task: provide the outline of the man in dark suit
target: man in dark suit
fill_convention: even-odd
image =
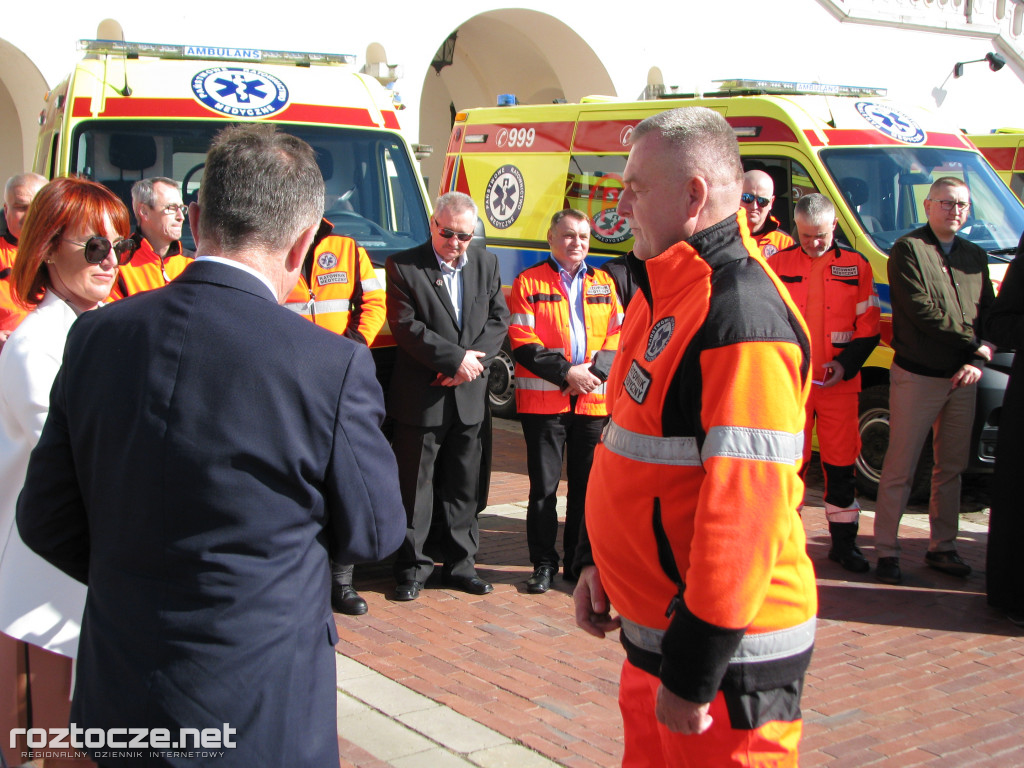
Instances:
[[[481,426],[486,415],[486,369],[505,337],[509,320],[496,257],[483,249],[469,248],[477,216],[476,204],[464,193],[447,193],[436,201],[430,241],[387,259],[387,318],[398,349],[388,397],[388,414],[396,421],[393,445],[399,469],[401,492],[407,515],[408,530],[394,566],[397,600],[415,600],[434,567],[433,559],[423,553],[430,526],[436,492],[445,515],[443,527],[444,577],[447,584],[472,594],[489,594],[493,587],[476,575],[475,557],[479,541],[477,518],[481,449]]]
[[[384,404],[368,349],[316,326],[277,305],[292,290],[322,214],[324,188],[312,149],[302,141],[264,125],[243,125],[222,131],[208,154],[199,205],[192,204],[200,257],[167,286],[83,315],[69,335],[63,366],[55,381],[48,421],[30,463],[16,516],[22,537],[38,554],[88,586],[71,719],[78,727],[108,729],[169,729],[171,749],[104,749],[100,765],[164,766],[196,764],[181,728],[221,729],[219,766],[337,766],[334,625],[330,604],[328,555],[340,562],[372,561],[388,556],[400,544],[404,529],[394,458],[380,430]]]

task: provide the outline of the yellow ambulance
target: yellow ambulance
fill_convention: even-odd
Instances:
[[[987,134],[968,135],[968,137],[992,166],[995,171],[1019,198],[1024,199],[1024,129],[1002,128]]]
[[[47,177],[75,174],[106,184],[131,208],[130,188],[140,177],[165,176],[181,182],[185,203],[195,199],[202,179],[206,151],[214,133],[235,122],[270,122],[308,142],[316,151],[327,189],[326,215],[334,224],[336,233],[351,236],[362,245],[379,268],[388,255],[428,240],[429,203],[409,144],[402,135],[392,93],[372,77],[358,72],[350,55],[82,39],[78,45],[84,56],[68,77],[46,95],[33,169]],[[374,345],[379,372],[392,366],[383,348],[393,349],[393,339],[385,327]],[[193,247],[188,226],[182,231],[186,247]]]
[[[627,252],[633,246],[628,222],[616,212],[632,129],[647,116],[675,107],[704,106],[722,113],[736,132],[745,169],[762,169],[774,177],[776,198],[772,211],[786,231],[791,230],[793,205],[804,193],[821,192],[836,204],[839,244],[863,253],[871,263],[883,310],[882,342],[864,367],[861,406],[862,453],[857,465],[861,490],[874,494],[888,440],[888,369],[893,358],[886,256],[897,238],[925,222],[923,203],[932,182],[943,175],[961,178],[970,186],[972,205],[969,221],[959,233],[989,251],[993,278],[998,282],[1024,228],[1024,209],[964,135],[924,110],[893,103],[880,88],[754,80],[728,80],[713,94],[636,102],[618,102],[603,98],[584,99],[582,103],[499,107],[468,110],[457,114],[446,156],[440,191],[464,191],[478,202],[489,248],[500,256],[503,281],[509,285],[521,270],[547,257],[546,228],[552,212],[568,207],[584,210],[591,222],[591,263]],[[972,452],[973,470],[991,469],[994,459],[996,420],[1009,363],[1002,355],[984,376]],[[491,368],[492,395],[508,399],[515,387],[509,358],[502,386],[501,372]],[[928,488],[927,468],[922,466],[915,496]]]

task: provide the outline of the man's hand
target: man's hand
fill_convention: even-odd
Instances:
[[[468,350],[454,377],[445,380],[441,383],[446,386],[456,386],[460,384],[472,381],[479,377],[484,372],[484,366],[478,361],[487,355],[482,351]]]
[[[845,373],[844,366],[835,359],[822,365],[826,372],[825,379],[821,385],[822,388],[829,388],[841,382]]]
[[[980,380],[982,374],[982,370],[970,364],[965,364],[955,373],[951,380],[952,389],[973,384]],[[988,349],[986,346],[980,349]]]
[[[975,353],[975,356],[982,358],[984,361],[989,362],[992,360],[993,350],[987,343],[982,343],[982,344]]]
[[[660,684],[658,691],[656,703],[656,718],[671,731],[683,734],[700,734],[704,732],[711,726],[713,719],[708,713],[711,704],[699,704],[691,702],[676,695]]]
[[[581,572],[573,594],[575,606],[575,617],[577,625],[588,633],[603,639],[606,634],[620,627],[620,618],[610,616],[610,607],[596,566],[585,566]]]
[[[602,381],[590,371],[591,363],[583,363],[571,367],[565,378],[567,386],[566,392],[571,395],[575,395],[588,394],[601,385]]]

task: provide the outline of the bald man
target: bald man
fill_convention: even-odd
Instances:
[[[35,195],[48,182],[43,176],[33,173],[25,173],[10,177],[5,186],[3,208],[7,231],[0,239],[0,347],[26,314],[26,310],[16,304],[12,298],[10,278],[24,219],[30,204]]]
[[[771,216],[771,209],[774,202],[774,182],[769,174],[760,170],[751,170],[744,173],[741,200],[741,206],[745,212],[751,235],[760,249],[762,256],[766,259],[779,251],[794,245],[794,240],[790,235],[779,229],[780,223],[775,217]]]

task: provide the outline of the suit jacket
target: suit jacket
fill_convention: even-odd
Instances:
[[[396,254],[386,260],[387,286],[387,319],[397,345],[396,360],[388,395],[388,414],[401,423],[425,427],[439,426],[456,415],[463,424],[476,424],[483,420],[486,406],[487,366],[500,349],[507,332],[509,315],[502,289],[497,257],[488,251],[472,247],[467,251],[468,260],[462,271],[463,287],[462,328],[456,324],[454,311],[431,242]],[[485,352],[484,374],[475,380],[455,387],[433,386],[437,373],[454,376],[469,349]]]
[[[88,584],[71,720],[83,728],[170,728],[173,744],[179,728],[233,728],[235,747],[226,749],[217,766],[325,766],[338,764],[334,651],[337,634],[329,603],[329,559],[349,563],[382,559],[399,547],[406,529],[394,458],[379,428],[383,402],[369,351],[278,306],[259,279],[229,265],[198,261],[170,284],[83,315],[70,331],[64,361],[53,386],[49,416],[30,462],[16,516],[25,543],[60,569]],[[150,756],[144,749],[142,758],[100,760],[107,765],[185,765],[194,760]]]

